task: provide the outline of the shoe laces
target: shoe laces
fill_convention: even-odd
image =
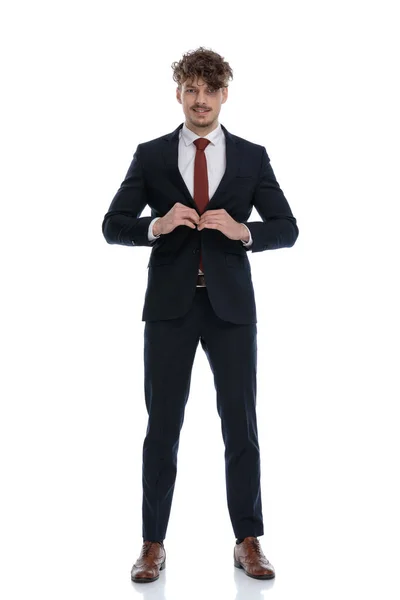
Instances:
[[[147,541],[143,543],[143,554],[144,556],[148,556],[150,554],[154,554],[154,545],[156,544],[163,545],[159,543],[161,542],[151,542]]]
[[[258,554],[261,558],[263,555],[260,544],[257,538],[255,538],[247,540],[248,546],[249,544],[249,549]]]

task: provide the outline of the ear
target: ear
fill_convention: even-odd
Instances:
[[[220,103],[225,103],[228,97],[228,87],[223,87],[222,90],[222,102]]]
[[[181,105],[182,103],[181,96],[181,92],[178,86],[176,89],[176,96],[177,100]]]

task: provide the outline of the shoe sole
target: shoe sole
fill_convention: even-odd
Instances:
[[[238,562],[234,557],[234,566],[237,568],[244,570],[245,574],[250,577],[257,579],[271,579],[275,578],[275,574],[267,574],[258,576],[251,574],[242,566],[240,562]]]
[[[137,577],[133,577],[131,574],[131,581],[135,582],[136,583],[147,583],[155,581],[159,578],[159,575],[153,578],[147,578]],[[164,561],[160,566],[159,570],[162,571],[166,566],[166,561]]]

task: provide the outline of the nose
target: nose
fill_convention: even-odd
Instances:
[[[196,100],[198,105],[206,104],[206,95],[204,90],[200,89],[197,94]]]

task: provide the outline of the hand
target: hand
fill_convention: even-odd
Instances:
[[[205,228],[217,229],[230,239],[235,240],[241,240],[248,241],[249,235],[245,226],[233,219],[225,209],[217,209],[215,210],[206,210],[201,216],[197,229],[201,230]]]
[[[196,210],[189,207],[181,203],[177,202],[170,210],[170,211],[156,221],[153,226],[153,231],[154,235],[167,234],[174,230],[178,225],[185,225],[195,229],[197,224],[199,223],[200,217]]]

